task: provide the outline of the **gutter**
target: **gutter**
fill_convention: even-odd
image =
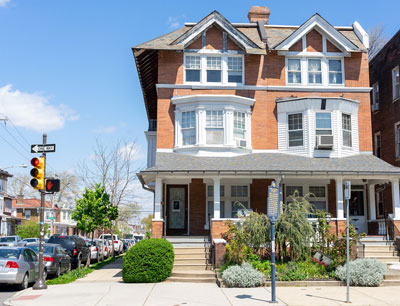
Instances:
[[[155,215],[155,190],[152,189],[146,185],[143,179],[141,174],[139,173],[137,173],[137,176],[141,184],[143,189],[149,191],[153,193],[153,219]]]

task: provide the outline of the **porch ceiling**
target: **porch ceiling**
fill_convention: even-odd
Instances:
[[[306,174],[315,175],[320,174],[343,175],[362,175],[375,176],[379,175],[396,176],[400,176],[400,168],[395,167],[372,155],[357,155],[340,158],[312,158],[281,153],[255,153],[232,157],[202,157],[186,155],[175,153],[164,153],[158,152],[156,155],[156,166],[140,171],[139,176],[161,173],[212,173],[229,174],[233,173],[252,174]]]

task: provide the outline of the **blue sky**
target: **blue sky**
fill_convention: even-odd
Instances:
[[[140,86],[132,53],[131,47],[180,27],[186,22],[197,22],[214,10],[219,10],[230,22],[247,22],[247,13],[251,5],[267,6],[271,9],[270,24],[283,24],[300,25],[317,11],[333,25],[350,26],[356,19],[367,30],[382,22],[385,27],[385,36],[389,38],[396,33],[400,26],[398,14],[400,10],[400,0],[374,1],[365,0],[307,1],[207,1],[195,2],[191,1],[81,0],[0,0],[0,113],[5,113],[18,128],[28,143],[41,143],[41,132],[48,132],[48,143],[57,143],[57,152],[49,155],[48,161],[56,171],[71,170],[78,161],[89,157],[96,139],[107,143],[121,139],[128,142],[134,141],[139,144],[137,166],[145,166],[146,143],[143,131],[147,129],[147,120]],[[29,162],[30,155],[18,144],[17,140],[29,151],[29,147],[9,124],[5,128],[0,127],[0,168]],[[4,139],[13,145],[20,152],[16,152]],[[15,172],[28,171],[15,169]]]

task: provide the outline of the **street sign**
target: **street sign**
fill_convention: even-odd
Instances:
[[[56,146],[56,144],[48,144],[44,145],[40,144],[33,144],[35,145],[31,145],[31,153],[42,153],[55,152]]]
[[[49,220],[56,220],[56,217],[48,217]]]
[[[279,188],[276,187],[275,182],[272,182],[270,186],[268,186],[268,192],[267,211],[267,215],[270,219],[272,218],[276,220],[278,218],[279,212],[279,198],[280,200],[279,192]]]

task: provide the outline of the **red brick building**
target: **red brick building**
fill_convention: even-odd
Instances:
[[[387,162],[398,167],[400,166],[400,79],[399,75],[400,59],[400,32],[399,30],[374,57],[370,61],[370,82],[372,89],[371,100],[372,122],[374,150],[374,154],[378,157]],[[386,229],[384,225],[385,217],[389,214],[393,214],[391,185],[387,184],[381,184],[376,187],[375,193],[376,201],[376,217],[380,226],[377,228],[380,233],[385,233]]]
[[[311,202],[315,207],[330,213],[332,218],[331,224],[338,232],[344,230],[345,218],[343,195],[343,181],[350,180],[353,186],[350,210],[352,221],[359,232],[368,232],[368,223],[375,221],[375,184],[393,184],[393,203],[394,219],[400,218],[399,181],[400,169],[392,166],[373,155],[368,57],[368,35],[356,21],[351,27],[333,26],[318,14],[313,15],[300,26],[270,25],[268,7],[252,7],[248,13],[249,23],[231,23],[216,10],[197,23],[188,23],[182,28],[134,47],[133,52],[142,88],[149,124],[146,134],[148,142],[148,168],[137,175],[145,188],[155,193],[155,217],[153,221],[153,236],[178,235],[207,235],[211,229],[213,238],[218,238],[225,229],[225,220],[237,217],[241,205],[253,211],[266,212],[267,188],[273,180],[282,186],[283,202],[297,190],[302,196],[312,192]]]

